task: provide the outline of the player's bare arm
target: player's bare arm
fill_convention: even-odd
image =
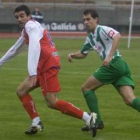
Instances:
[[[115,35],[113,39],[113,41],[112,48],[109,55],[104,59],[103,64],[105,66],[109,66],[109,62],[112,60],[113,56],[116,51],[118,47],[119,42],[121,38],[121,35],[119,33]]]
[[[72,62],[73,57],[75,59],[82,59],[86,57],[88,55],[83,53],[82,53],[79,51],[75,53],[70,53],[68,56],[68,61],[71,62]]]

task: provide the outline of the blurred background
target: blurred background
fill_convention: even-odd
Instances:
[[[33,12],[35,8],[39,9],[42,15],[43,19],[43,24],[48,30],[56,32],[62,31],[65,32],[81,32],[85,31],[85,30],[82,18],[82,14],[84,10],[85,9],[89,8],[93,8],[97,10],[99,14],[99,24],[104,25],[110,26],[127,35],[129,31],[130,17],[132,0],[0,0],[0,32],[9,32],[13,33],[15,32],[19,32],[19,27],[17,24],[13,13],[15,8],[16,7],[21,4],[24,4],[30,7],[32,12]],[[140,0],[134,0],[134,5],[132,27],[132,34],[139,34],[140,30]]]

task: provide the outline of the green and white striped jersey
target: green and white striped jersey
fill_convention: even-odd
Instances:
[[[110,27],[98,25],[96,28],[94,33],[90,33],[86,39],[84,44],[81,50],[81,53],[87,54],[90,52],[88,51],[94,50],[98,53],[102,60],[104,60],[110,53],[111,47],[112,49],[113,40],[114,36],[119,33],[119,32]],[[118,50],[115,51],[117,52],[115,52],[113,57],[120,56],[122,55],[120,55]]]

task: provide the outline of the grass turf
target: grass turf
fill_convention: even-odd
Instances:
[[[105,126],[104,130],[98,132],[97,137],[92,138],[90,133],[86,132],[82,132],[80,129],[84,122],[80,120],[64,115],[57,111],[52,110],[47,107],[43,97],[39,88],[31,93],[36,103],[37,108],[45,127],[44,131],[35,135],[31,136],[27,136],[23,133],[30,125],[30,120],[23,108],[19,100],[16,95],[16,89],[20,83],[27,75],[27,50],[26,50],[20,54],[9,62],[2,66],[0,70],[0,125],[0,140],[63,140],[89,140],[93,139],[98,140],[139,140],[140,134],[139,135],[140,125],[140,114],[136,111],[129,107],[124,104],[123,101],[115,89],[110,85],[102,87],[96,91],[99,101],[99,105],[102,116]],[[101,65],[101,61],[95,52],[91,52],[87,58],[82,60],[76,60],[72,63],[67,62],[67,57],[68,53],[74,52],[78,51],[81,47],[85,39],[53,39],[57,45],[58,51],[61,57],[61,68],[59,76],[61,84],[62,90],[58,97],[58,98],[72,102],[75,105],[86,111],[89,111],[82,94],[80,88],[86,79]],[[139,46],[140,42],[140,39],[132,39],[131,48],[127,50],[127,39],[122,39],[119,49],[125,60],[127,61],[131,68],[136,88],[135,91],[135,95],[140,98],[140,86],[139,88],[140,80],[140,73],[139,54],[140,50]],[[15,39],[0,39],[0,57],[4,54],[9,47],[15,42]]]

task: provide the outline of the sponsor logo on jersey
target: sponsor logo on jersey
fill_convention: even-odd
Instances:
[[[112,30],[110,30],[108,34],[110,38],[111,36],[111,39],[114,35],[116,33]]]

